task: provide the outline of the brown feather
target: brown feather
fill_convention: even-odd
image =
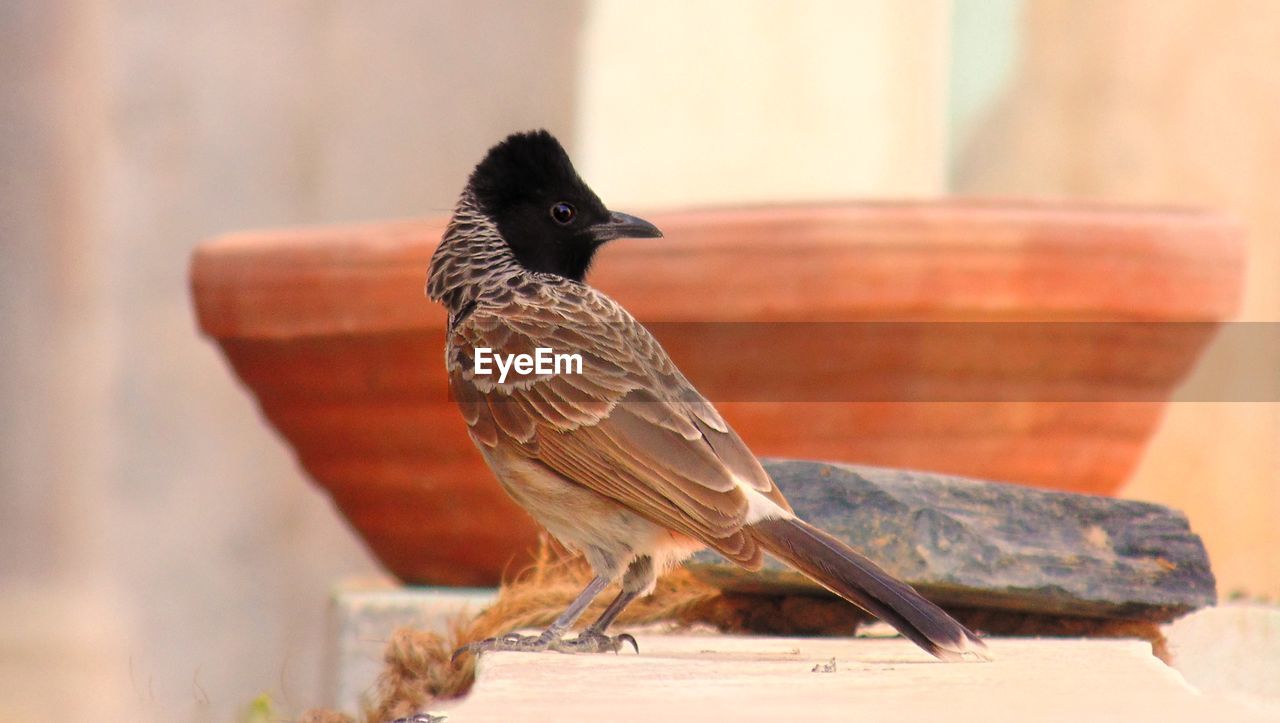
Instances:
[[[448,355],[455,386],[469,391],[455,394],[468,420],[477,417],[477,399],[484,399],[493,431],[484,422],[473,423],[473,432],[488,444],[491,434],[497,434],[497,445],[510,444],[567,479],[615,500],[656,523],[699,540],[743,564],[758,562],[759,550],[751,536],[740,533],[748,505],[735,477],[764,492],[776,491],[762,469],[745,461],[753,458],[739,438],[716,430],[724,422],[678,373],[656,341],[620,307],[586,287],[574,286],[534,311],[531,305],[507,304],[495,309],[482,302],[455,330],[450,345],[461,352]],[[494,377],[470,379],[474,370],[464,367],[478,346],[492,348],[495,354],[528,353],[541,346],[562,353],[583,353],[583,373],[547,377],[523,376],[519,383],[498,383]],[[589,353],[566,342],[601,341]],[[547,324],[548,309],[556,311],[558,323]],[[600,318],[586,310],[604,312]]]

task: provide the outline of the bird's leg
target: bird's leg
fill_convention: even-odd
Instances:
[[[623,610],[629,604],[639,596],[638,591],[622,590],[593,624],[587,628],[587,631],[603,634]]]
[[[609,579],[602,576],[596,576],[579,595],[553,623],[539,635],[533,636],[520,635],[514,632],[498,637],[470,643],[459,648],[453,655],[454,660],[464,652],[478,653],[484,651],[508,651],[539,652],[551,649],[558,649],[556,645],[564,634],[581,614],[609,583]]]
[[[612,637],[604,633],[608,626],[629,603],[639,596],[638,592],[624,590],[615,598],[597,620],[574,639],[560,640],[553,645],[554,649],[564,652],[619,652],[624,644],[630,644],[638,654],[638,645],[634,637],[626,632]]]
[[[623,578],[621,591],[597,619],[575,639],[558,641],[553,647],[562,652],[619,652],[624,644],[629,644],[638,654],[638,644],[632,635],[624,633],[614,636],[607,635],[606,630],[626,607],[650,586],[655,575],[651,558],[645,555],[632,563]]]

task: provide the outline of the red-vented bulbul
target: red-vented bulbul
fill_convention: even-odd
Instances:
[[[934,656],[950,660],[986,647],[974,634],[920,594],[832,536],[801,521],[749,449],[706,399],[693,388],[650,333],[618,304],[583,281],[597,248],[612,239],[660,237],[662,232],[648,221],[607,209],[575,171],[564,149],[548,132],[515,133],[490,150],[471,175],[430,266],[426,292],[449,311],[446,362],[452,392],[477,446],[505,490],[560,542],[584,555],[596,576],[576,600],[539,636],[506,635],[461,649],[582,652],[617,651],[630,635],[608,636],[605,630],[630,601],[653,590],[657,575],[707,546],[742,566],[755,570],[766,550],[846,600],[884,620]],[[612,582],[621,578],[621,591],[599,618],[574,639],[563,637],[586,606]],[[555,369],[532,363],[538,351],[580,355],[580,371],[569,363]],[[506,359],[505,372],[492,360]]]

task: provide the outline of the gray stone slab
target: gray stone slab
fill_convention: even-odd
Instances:
[[[1181,512],[1159,505],[1137,501],[1050,491],[939,474],[794,460],[766,460],[765,465],[801,517],[842,539],[941,604],[967,608],[996,609],[1044,614],[1165,621],[1216,602],[1215,583],[1204,546]],[[761,572],[749,573],[706,551],[687,564],[702,579],[729,591],[764,593],[823,593],[821,588],[770,558]]]

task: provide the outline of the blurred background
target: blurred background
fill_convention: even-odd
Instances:
[[[326,593],[343,576],[381,573],[325,497],[309,486],[211,343],[197,336],[187,286],[189,252],[201,240],[229,230],[444,214],[486,147],[513,130],[547,126],[567,143],[584,177],[615,208],[860,197],[1029,196],[1212,207],[1232,213],[1245,226],[1250,257],[1241,319],[1280,321],[1280,4],[1270,0],[873,0],[818,2],[625,0],[155,3],[132,0],[9,0],[0,5],[0,628],[0,719],[228,720],[263,691],[293,712],[318,702]],[[1280,405],[1272,403],[1174,403],[1123,495],[1179,506],[1207,541],[1222,595],[1280,596]]]

